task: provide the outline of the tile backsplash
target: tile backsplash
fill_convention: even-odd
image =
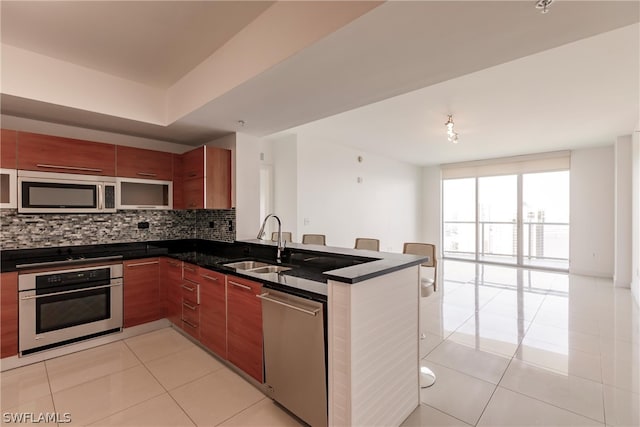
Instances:
[[[16,209],[0,209],[0,240],[2,249],[20,249],[46,247],[113,243],[194,238],[231,242],[235,241],[235,209],[219,210],[120,210],[115,213],[106,214],[18,214]],[[137,224],[146,221],[150,227],[140,229]]]

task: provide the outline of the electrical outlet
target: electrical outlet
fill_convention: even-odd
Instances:
[[[144,221],[142,222],[138,222],[137,224],[137,228],[140,229],[149,229],[149,222]]]
[[[209,228],[215,228],[215,222],[213,221],[209,221]]]
[[[305,226],[308,225],[310,225],[310,219],[308,218],[304,218],[303,222]]]
[[[233,222],[232,220],[228,220],[228,231],[232,232],[233,230]]]

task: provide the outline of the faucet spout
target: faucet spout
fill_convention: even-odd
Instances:
[[[275,218],[278,224],[278,228],[277,237],[278,235],[277,244],[277,250],[276,259],[277,263],[281,263],[281,256],[284,249],[284,243],[282,239],[281,221],[279,217],[274,214],[270,214],[265,217],[257,236],[257,239],[262,240],[264,234],[264,230],[268,219],[272,217]]]

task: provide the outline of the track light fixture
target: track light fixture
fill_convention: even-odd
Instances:
[[[454,123],[452,117],[452,115],[448,115],[448,119],[445,125],[447,127],[447,131],[448,141],[454,143],[454,144],[458,143],[458,133],[454,131]]]

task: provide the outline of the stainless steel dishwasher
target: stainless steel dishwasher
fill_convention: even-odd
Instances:
[[[264,345],[265,385],[272,398],[311,426],[327,426],[327,390],[325,358],[324,317],[323,303],[268,289],[258,296],[262,301]]]

